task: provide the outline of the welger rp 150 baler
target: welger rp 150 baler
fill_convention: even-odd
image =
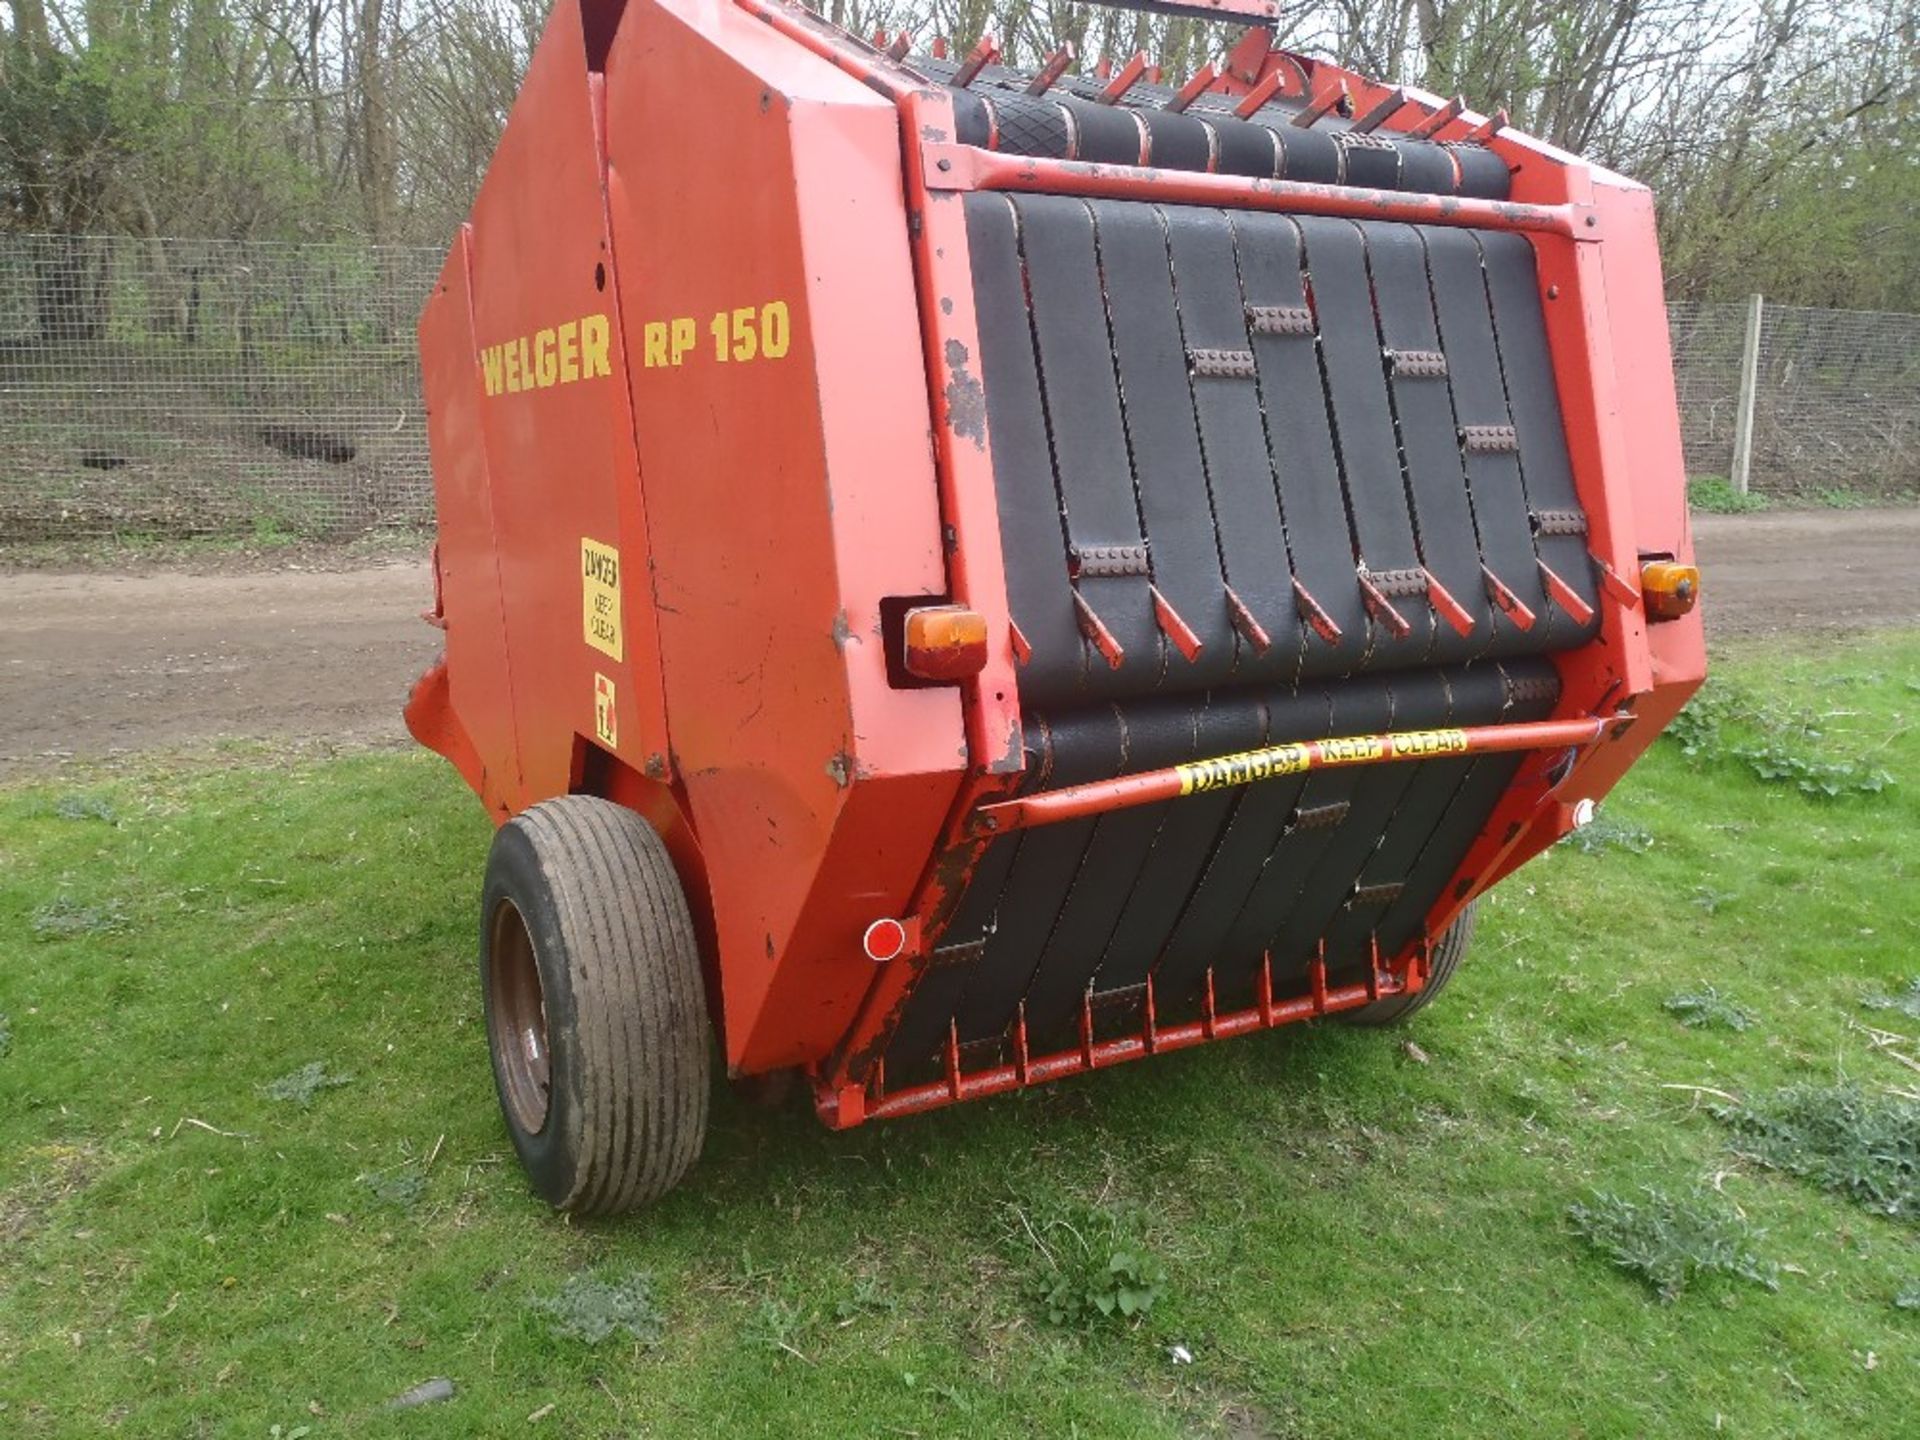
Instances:
[[[511,1135],[541,1195],[567,1210],[613,1212],[660,1195],[697,1157],[708,1106],[710,1022],[734,1078],[802,1074],[828,1126],[905,1115],[1316,1016],[1387,1022],[1429,1001],[1466,950],[1476,896],[1584,818],[1700,682],[1705,663],[1650,195],[1464,106],[1272,49],[1260,0],[1198,0],[1168,9],[1247,20],[1245,39],[1175,92],[1141,58],[1072,75],[1066,49],[1033,74],[1002,68],[989,41],[963,54],[866,44],[784,0],[558,0],[489,173],[420,322],[439,519],[435,610],[447,648],[406,709],[414,735],[455,763],[500,823],[484,883],[481,960],[494,1069]]]

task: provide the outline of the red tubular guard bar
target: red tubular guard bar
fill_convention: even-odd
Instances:
[[[1589,206],[1533,204],[1143,167],[1023,156],[952,143],[930,142],[923,145],[928,189],[1019,191],[1237,207],[1360,219],[1387,220],[1548,234],[1584,241],[1600,239]]]
[[[1003,833],[1105,813],[1228,786],[1241,785],[1327,767],[1361,765],[1428,758],[1579,746],[1598,740],[1610,730],[1632,723],[1629,715],[1382,734],[1292,742],[984,805],[975,814],[975,825],[984,832]]]

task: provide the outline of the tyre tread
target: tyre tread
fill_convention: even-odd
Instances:
[[[1404,1022],[1432,1002],[1451,979],[1469,948],[1477,923],[1478,897],[1466,905],[1433,946],[1430,971],[1426,983],[1413,995],[1397,995],[1342,1014],[1340,1018],[1347,1023],[1364,1026],[1386,1026]]]
[[[679,1181],[699,1156],[707,1120],[709,1072],[702,975],[687,901],[664,844],[643,817],[625,807],[592,797],[569,795],[531,807],[514,820],[531,844],[565,939],[582,1091],[573,1098],[575,1164],[571,1192],[557,1201],[558,1208],[582,1215],[621,1214],[657,1198]]]

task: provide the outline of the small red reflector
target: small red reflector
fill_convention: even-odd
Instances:
[[[987,625],[983,615],[959,606],[930,606],[907,611],[904,629],[904,666],[908,673],[923,680],[946,682],[963,680],[981,672],[987,661]]]
[[[908,936],[905,926],[898,919],[884,918],[872,922],[864,932],[863,947],[868,957],[876,963],[885,963],[898,957],[906,948]]]

